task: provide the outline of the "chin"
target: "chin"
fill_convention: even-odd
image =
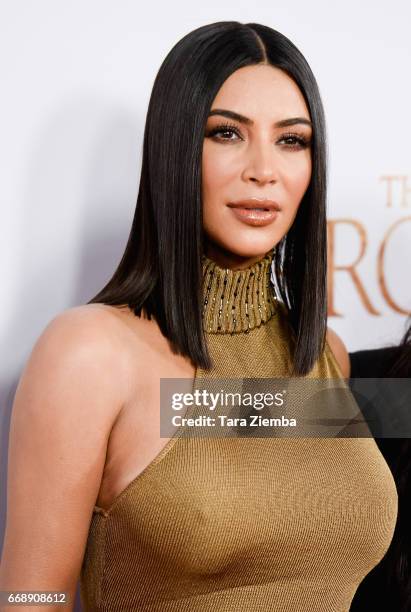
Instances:
[[[231,254],[237,257],[252,258],[263,256],[276,246],[281,240],[285,234],[289,226],[288,219],[282,218],[282,216],[266,226],[256,226],[246,225],[240,221],[234,221],[224,216],[211,219],[205,219],[204,230],[211,250],[215,252],[219,251],[227,256]]]
[[[216,237],[218,236],[208,238],[208,243],[211,251],[218,251],[241,258],[257,258],[262,257],[275,246],[278,242],[275,237],[265,236],[237,236],[232,240],[227,240],[227,237]]]

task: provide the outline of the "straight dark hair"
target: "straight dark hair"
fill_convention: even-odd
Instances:
[[[202,257],[205,241],[202,228],[201,163],[205,127],[212,103],[224,81],[235,71],[243,67],[262,63],[271,65],[286,72],[299,87],[305,100],[313,125],[311,181],[301,202],[293,226],[277,246],[274,265],[279,297],[288,309],[290,326],[292,332],[294,375],[308,374],[324,349],[327,311],[326,293],[326,144],[324,112],[316,80],[305,58],[293,43],[280,32],[260,24],[223,21],[199,27],[179,40],[165,58],[155,79],[149,103],[144,134],[141,176],[136,208],[126,248],[116,271],[104,288],[87,303],[100,302],[111,305],[127,305],[140,317],[143,308],[149,319],[154,316],[164,336],[168,338],[173,352],[190,357],[195,365],[208,369],[212,366],[202,325]]]
[[[394,377],[407,378],[411,377],[411,318],[409,321],[408,327],[399,345],[396,358],[389,371],[386,377]]]

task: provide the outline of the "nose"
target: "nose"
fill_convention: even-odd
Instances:
[[[246,181],[253,181],[261,184],[277,182],[279,170],[279,161],[276,157],[274,149],[274,145],[272,141],[266,143],[256,142],[250,146],[248,150],[243,172],[243,179]]]

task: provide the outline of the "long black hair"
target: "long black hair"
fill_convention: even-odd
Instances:
[[[127,305],[140,317],[143,308],[149,319],[153,315],[174,352],[190,357],[193,363],[207,369],[212,366],[202,326],[202,255],[204,251],[201,191],[201,161],[205,127],[212,102],[225,80],[240,67],[264,63],[279,68],[289,75],[299,87],[305,100],[313,126],[312,155],[312,176],[292,227],[277,247],[274,266],[280,296],[289,311],[289,320],[295,344],[293,351],[294,374],[301,375],[308,373],[324,348],[326,325],[326,145],[324,112],[317,83],[305,58],[293,43],[280,32],[260,24],[223,21],[202,26],[189,33],[176,43],[164,60],[155,79],[149,103],[144,134],[141,176],[136,208],[125,252],[113,276],[102,290],[87,303],[100,302],[112,305]]]
[[[395,359],[386,377],[411,378],[411,319],[407,330],[398,348],[398,351]]]

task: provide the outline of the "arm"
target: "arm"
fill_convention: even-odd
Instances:
[[[124,374],[117,357],[121,352],[116,344],[117,336],[111,333],[114,319],[105,312],[81,306],[67,311],[53,319],[36,343],[20,379],[14,401],[10,431],[8,475],[7,519],[0,575],[0,590],[34,590],[67,591],[73,603],[86,543],[92,512],[101,482],[110,430],[123,403]],[[44,606],[13,606],[14,610],[43,610]],[[50,612],[69,608],[60,606],[46,607]]]
[[[338,335],[331,329],[327,327],[327,333],[326,338],[329,345],[338,363],[345,379],[350,377],[350,361],[348,353],[344,343]]]

